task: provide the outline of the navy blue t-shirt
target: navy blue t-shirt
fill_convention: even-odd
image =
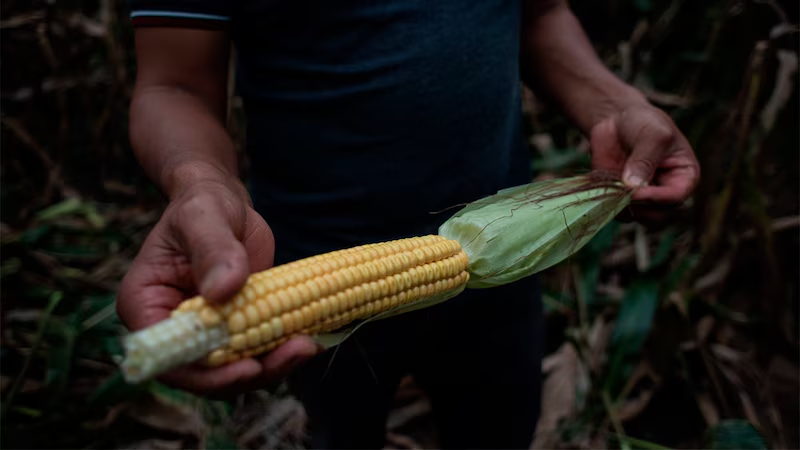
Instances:
[[[133,26],[165,26],[223,28],[229,29],[237,52],[237,88],[243,99],[247,120],[247,150],[252,164],[250,186],[256,207],[271,226],[276,238],[276,264],[358,244],[436,232],[439,225],[457,210],[456,206],[494,193],[500,189],[530,181],[529,152],[522,133],[519,67],[520,0],[427,0],[157,1],[132,0]]]

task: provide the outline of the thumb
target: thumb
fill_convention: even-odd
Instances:
[[[635,188],[646,186],[654,177],[656,170],[660,163],[663,153],[663,146],[652,142],[644,142],[636,146],[626,160],[622,175],[622,180],[628,187]]]
[[[623,169],[622,180],[628,187],[635,188],[646,186],[652,181],[665,156],[676,143],[676,136],[673,129],[664,120],[665,113],[653,109],[649,109],[643,112],[637,111],[630,114],[637,114],[637,120],[632,120],[620,125],[623,130],[622,135],[623,141],[627,142],[632,149]]]
[[[182,209],[178,226],[186,253],[190,260],[195,283],[203,297],[212,302],[222,302],[228,300],[241,289],[249,275],[249,265],[247,253],[244,246],[234,232],[232,224],[236,222],[236,217],[212,200],[202,202],[193,200]],[[242,213],[242,225],[245,219]]]

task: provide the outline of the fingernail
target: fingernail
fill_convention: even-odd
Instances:
[[[646,185],[647,183],[642,178],[637,175],[630,175],[625,179],[626,184],[632,187],[642,187]]]
[[[228,268],[224,265],[216,265],[209,271],[205,278],[202,282],[200,288],[201,293],[207,294],[211,290],[213,290],[215,286],[219,284],[224,276]]]

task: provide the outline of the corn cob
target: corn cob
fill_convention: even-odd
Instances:
[[[542,181],[503,190],[494,195],[469,204],[445,222],[436,235],[361,246],[308,258],[251,275],[245,286],[232,302],[221,306],[208,304],[202,297],[192,298],[181,304],[169,319],[131,335],[125,340],[126,358],[121,366],[128,381],[141,381],[188,362],[204,359],[206,364],[215,366],[269,351],[297,334],[323,335],[358,320],[401,313],[450,298],[465,288],[485,288],[511,283],[559,263],[578,251],[603,227],[630,203],[633,191],[606,174],[592,173],[569,178]]]
[[[315,335],[334,331],[354,321],[367,318],[444,293],[463,289],[469,277],[467,270],[469,259],[457,241],[433,235],[360,246],[307,258],[251,275],[242,290],[230,302],[215,306],[199,296],[184,301],[172,314],[171,318],[128,336],[124,342],[126,357],[122,365],[123,373],[129,382],[143,381],[180,365],[203,359],[208,366],[217,366],[270,351],[298,334]]]

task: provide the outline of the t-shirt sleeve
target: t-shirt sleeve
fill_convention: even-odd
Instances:
[[[131,15],[131,22],[134,27],[170,27],[216,29],[223,29],[229,26],[231,18],[229,0],[129,0]]]

